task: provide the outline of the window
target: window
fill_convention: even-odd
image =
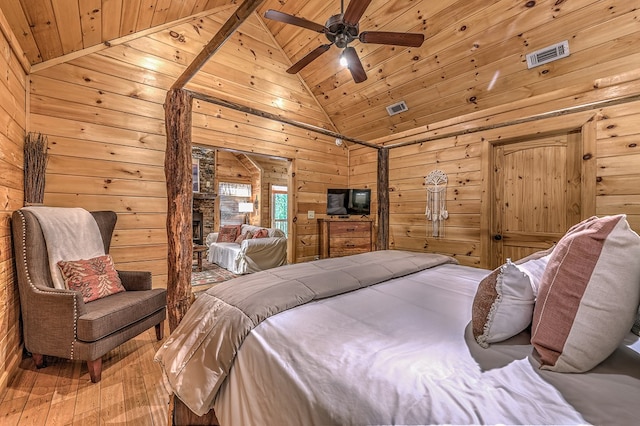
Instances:
[[[246,223],[248,213],[240,211],[240,205],[243,204],[251,203],[251,195],[252,189],[250,184],[224,182],[220,182],[218,186],[218,192],[220,216],[220,226],[232,224],[239,224]]]
[[[196,159],[192,158],[192,168],[193,188],[193,192],[200,192],[200,172],[199,174],[200,168],[199,159]]]
[[[288,188],[285,186],[272,185],[271,190],[271,206],[272,227],[282,230],[288,236]]]

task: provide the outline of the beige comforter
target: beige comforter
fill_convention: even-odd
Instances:
[[[157,353],[154,359],[161,364],[169,390],[174,393],[196,414],[203,415],[211,408],[216,394],[234,362],[236,354],[244,339],[255,326],[270,316],[291,308],[316,300],[355,290],[446,263],[458,263],[455,259],[442,255],[396,251],[378,251],[347,257],[323,260],[286,266],[240,277],[215,286],[199,297],[189,310],[180,324]]]

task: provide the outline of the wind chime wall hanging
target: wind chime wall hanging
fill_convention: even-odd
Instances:
[[[448,218],[448,212],[446,209],[446,193],[448,178],[446,174],[439,170],[434,170],[427,175],[425,179],[425,184],[427,191],[427,202],[425,215],[428,221],[432,221],[432,237],[444,237],[444,220]]]

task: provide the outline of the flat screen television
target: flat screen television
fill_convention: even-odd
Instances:
[[[327,215],[349,216],[350,215],[370,215],[371,189],[336,189],[334,188],[327,191]]]

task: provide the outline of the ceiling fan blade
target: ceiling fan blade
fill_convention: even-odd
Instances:
[[[371,43],[393,45],[413,47],[420,47],[424,41],[424,35],[419,33],[380,32],[368,32],[364,31],[359,36],[359,40],[364,43]]]
[[[309,53],[288,69],[286,73],[292,74],[296,74],[314,60],[324,53],[330,48],[331,44],[326,44],[318,47]]]
[[[357,54],[356,50],[352,47],[348,47],[344,49],[343,55],[347,61],[347,66],[356,84],[364,81],[367,79],[367,75]]]
[[[349,25],[357,25],[360,19],[371,2],[371,0],[351,0],[347,8],[344,13],[343,22]]]
[[[291,15],[275,10],[270,9],[265,12],[265,18],[285,23],[294,25],[321,33],[326,32],[326,27],[311,21]]]

